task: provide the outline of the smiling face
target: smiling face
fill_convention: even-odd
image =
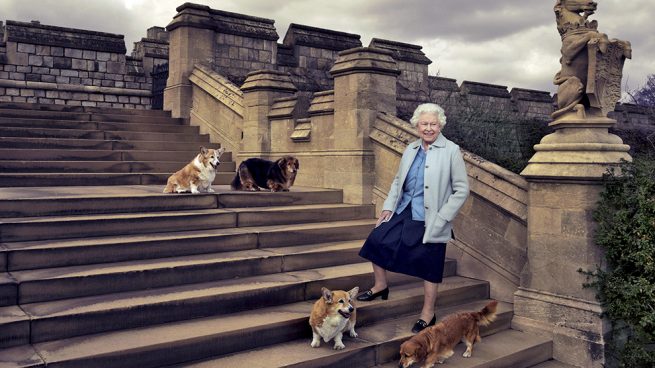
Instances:
[[[439,135],[441,131],[441,125],[436,114],[430,113],[424,113],[419,116],[416,128],[419,136],[421,138],[423,146],[427,148],[431,144],[435,142]]]

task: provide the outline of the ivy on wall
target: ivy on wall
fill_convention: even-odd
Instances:
[[[621,167],[621,175],[611,171],[606,177],[605,184],[594,218],[598,225],[595,239],[597,244],[604,249],[606,255],[607,269],[588,273],[594,280],[586,286],[594,287],[607,316],[612,322],[613,330],[609,339],[606,359],[609,367],[650,368],[655,367],[655,155],[635,156],[633,163],[623,163]]]

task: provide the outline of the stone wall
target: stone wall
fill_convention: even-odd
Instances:
[[[157,66],[168,63],[169,54],[168,45],[168,34],[163,27],[159,27],[155,26],[148,29],[147,32],[147,36],[143,38],[139,41],[134,43],[134,48],[131,55],[133,59],[140,61],[142,68],[144,74],[148,76],[153,72],[155,66]]]
[[[4,49],[0,48],[0,101],[9,102],[18,102],[123,108],[150,108],[151,79],[144,71],[140,60],[125,55],[125,45],[122,35],[43,25],[37,22],[26,23],[8,20],[3,28],[5,44]]]

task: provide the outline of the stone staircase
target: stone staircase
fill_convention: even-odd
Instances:
[[[213,148],[219,147],[209,142],[209,135],[200,135],[198,127],[185,125],[183,119],[171,118],[167,111],[116,109],[18,103],[0,104],[0,187],[19,186],[141,185],[164,183],[167,177],[193,159],[202,145]],[[229,153],[224,156],[215,183],[228,184],[235,169]]]
[[[218,182],[214,194],[162,195],[167,161],[178,166],[191,160],[169,161],[161,157],[193,156],[203,136],[188,137],[189,150],[172,151],[171,144],[181,147],[179,141],[153,140],[159,133],[130,136],[128,129],[104,130],[104,123],[141,132],[145,125],[171,128],[170,135],[187,126],[160,113],[100,110],[68,111],[14,104],[0,107],[1,126],[12,127],[26,136],[14,137],[12,128],[2,130],[11,136],[1,138],[3,148],[0,199],[0,367],[318,367],[342,364],[354,367],[397,367],[398,346],[412,334],[408,331],[422,307],[422,281],[392,273],[390,300],[358,303],[358,338],[345,337],[346,350],[334,351],[329,343],[313,350],[309,345],[311,333],[307,321],[311,307],[323,286],[335,289],[367,288],[372,282],[372,268],[357,255],[374,222],[374,206],[344,204],[340,190],[294,187],[287,193],[257,193],[233,192]],[[564,367],[552,361],[552,345],[550,339],[511,330],[512,304],[500,303],[498,320],[483,330],[484,340],[475,347],[473,359],[461,358],[462,345],[447,363],[454,367],[529,367],[544,363],[543,368]],[[439,316],[458,310],[480,309],[489,299],[488,282],[456,276],[456,263],[449,259],[438,299]],[[48,135],[46,118],[76,131],[75,121],[85,124],[98,138],[65,138]],[[227,179],[235,166],[229,162],[220,165]],[[90,140],[98,141],[102,149],[84,145]],[[25,184],[26,178],[34,179],[40,186]],[[33,139],[28,130],[45,136]],[[114,166],[118,172],[104,171]],[[21,168],[12,173],[7,167]]]

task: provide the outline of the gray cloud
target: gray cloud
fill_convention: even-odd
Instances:
[[[558,64],[560,41],[555,26],[553,11],[554,0],[368,0],[364,1],[342,0],[289,0],[285,1],[265,0],[194,0],[213,8],[273,19],[281,42],[290,22],[360,34],[365,45],[374,37],[422,45],[425,53],[433,61],[429,73],[457,79],[461,83],[464,79],[517,87],[554,91],[551,78],[559,68]],[[37,19],[46,24],[124,34],[128,50],[132,49],[132,43],[144,36],[150,26],[166,26],[176,13],[175,8],[185,2],[166,0],[0,0],[0,13],[4,19],[27,21]],[[598,20],[600,30],[611,37],[632,41],[633,59],[626,62],[624,81],[629,89],[635,89],[645,81],[648,74],[655,73],[655,40],[653,36],[652,16],[655,8],[651,0],[599,0],[599,11],[592,18]]]

